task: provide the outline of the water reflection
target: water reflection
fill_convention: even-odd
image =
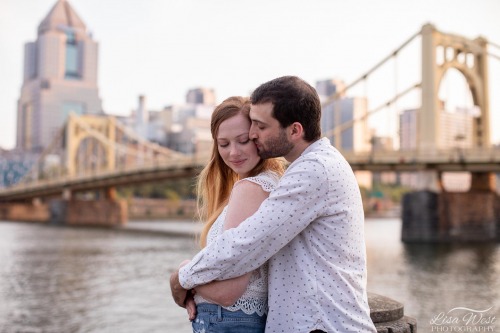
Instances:
[[[0,332],[165,332],[170,327],[185,327],[187,333],[189,327],[184,312],[170,301],[167,277],[178,262],[194,253],[194,242],[186,238],[169,238],[138,234],[133,235],[107,230],[54,228],[20,224],[1,224],[0,229],[0,259],[2,263],[0,270],[0,293],[2,300],[0,311]]]
[[[179,308],[171,301],[167,275],[184,259],[190,257],[197,251],[194,239],[170,237],[139,233],[132,234],[103,229],[75,229],[0,222],[0,332],[190,332],[190,326],[183,309]],[[400,242],[400,220],[368,220],[365,226],[368,262],[368,290],[404,302],[406,313],[418,319],[419,332],[431,332],[429,323],[433,316],[459,306],[480,309],[494,308],[490,312],[500,318],[500,244],[404,244]]]
[[[499,316],[500,312],[500,247],[498,243],[471,244],[404,244],[399,241],[399,234],[400,222],[396,220],[381,220],[377,221],[369,221],[366,225],[369,276],[368,283],[369,289],[405,303],[405,313],[417,318],[420,332],[428,332],[433,331],[429,321],[441,312],[446,313],[450,310],[457,307],[465,307],[481,310],[491,308],[489,315]]]

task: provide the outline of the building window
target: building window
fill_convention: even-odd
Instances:
[[[75,36],[74,32],[68,30],[66,33],[67,38],[66,43],[66,53],[65,74],[65,78],[72,79],[80,79],[80,74],[78,68],[79,61],[78,52],[78,45]]]

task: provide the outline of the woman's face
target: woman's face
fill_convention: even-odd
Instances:
[[[257,153],[257,149],[253,141],[249,139],[250,120],[245,116],[241,114],[236,115],[224,121],[220,124],[216,140],[218,151],[226,165],[239,175],[242,178],[247,177],[250,171],[257,165],[260,160],[260,158]]]

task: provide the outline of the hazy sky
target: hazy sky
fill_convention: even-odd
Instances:
[[[71,4],[83,20],[99,45],[99,87],[105,113],[126,115],[136,107],[138,95],[146,94],[148,109],[159,110],[167,105],[183,103],[188,89],[199,86],[214,87],[219,101],[230,95],[247,95],[259,84],[282,75],[298,75],[314,85],[317,80],[335,77],[351,82],[381,60],[415,33],[427,22],[432,22],[439,30],[474,38],[480,35],[500,45],[500,0],[494,0],[306,0],[69,0]],[[16,106],[22,81],[23,43],[35,40],[38,26],[57,0],[0,0],[0,110],[2,117],[0,124],[0,147],[9,148],[15,146]],[[492,129],[500,125],[500,61],[490,59]],[[383,74],[362,88],[371,91],[386,90],[394,95],[399,83],[401,91],[406,77],[395,80],[393,74]],[[419,44],[410,49],[395,64],[401,73],[407,70],[418,75],[420,66]],[[491,132],[495,142],[500,140],[499,130]],[[395,72],[389,68],[386,73]]]

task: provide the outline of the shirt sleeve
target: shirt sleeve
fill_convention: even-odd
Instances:
[[[287,244],[313,221],[325,211],[325,197],[328,193],[328,183],[326,173],[323,165],[315,160],[304,159],[291,164],[275,190],[270,195],[261,205],[256,213],[244,221],[237,227],[224,232],[194,257],[189,264],[181,268],[179,272],[179,279],[182,286],[188,289],[216,280],[223,280],[239,276],[258,268]]]

